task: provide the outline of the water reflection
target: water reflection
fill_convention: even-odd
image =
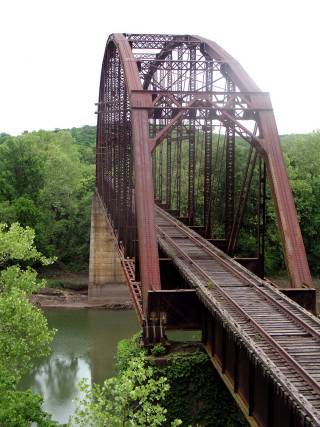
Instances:
[[[138,328],[135,314],[131,311],[76,310],[52,309],[45,312],[50,326],[58,329],[53,345],[53,352],[47,359],[40,361],[32,372],[24,378],[21,385],[23,389],[30,387],[44,397],[44,409],[51,413],[54,419],[60,422],[66,422],[69,416],[74,410],[75,405],[73,401],[80,393],[76,386],[82,377],[101,384],[105,378],[114,374],[114,358],[117,342],[122,338],[131,336]]]
[[[34,380],[34,389],[42,395],[49,394],[51,399],[56,402],[60,402],[68,399],[76,393],[76,382],[79,369],[79,360],[75,355],[70,355],[70,359],[59,357],[50,358],[48,362],[44,363],[36,369],[33,374]]]

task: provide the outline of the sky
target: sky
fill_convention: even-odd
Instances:
[[[238,60],[262,90],[270,92],[279,133],[302,133],[320,129],[320,85],[318,81],[320,74],[320,0],[219,0],[160,0],[0,0],[0,131],[15,135],[27,130],[65,128],[96,124],[95,105],[97,100],[101,66],[105,45],[109,34],[116,32],[141,33],[198,34],[215,41]]]

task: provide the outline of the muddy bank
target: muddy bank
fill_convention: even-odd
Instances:
[[[31,302],[35,305],[42,308],[95,308],[119,310],[123,310],[132,309],[133,307],[130,297],[128,295],[128,300],[124,302],[122,298],[118,303],[116,289],[110,289],[110,302],[106,301],[88,301],[88,272],[83,272],[77,273],[75,272],[61,271],[53,271],[41,273],[38,275],[47,281],[47,287],[43,288],[36,294],[31,297]]]
[[[43,288],[36,294],[32,295],[31,302],[35,305],[41,308],[95,308],[119,310],[125,310],[133,308],[131,301],[128,301],[124,303],[110,302],[89,302],[88,299],[87,291],[77,291],[70,289],[65,289],[61,290],[59,289]]]

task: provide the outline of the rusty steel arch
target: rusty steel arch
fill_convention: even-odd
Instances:
[[[292,287],[310,287],[312,282],[296,212],[280,145],[278,133],[269,95],[261,91],[237,61],[213,41],[196,36],[113,34],[108,39],[102,66],[98,110],[97,153],[97,190],[115,230],[128,280],[134,283],[141,282],[143,306],[146,311],[148,290],[161,290],[157,236],[156,232],[154,200],[173,214],[179,201],[171,201],[179,192],[178,157],[172,156],[172,147],[188,139],[188,162],[189,168],[185,204],[185,218],[188,226],[202,228],[202,234],[209,240],[216,242],[212,237],[212,175],[212,142],[217,125],[223,128],[225,143],[225,171],[223,211],[225,252],[234,256],[243,212],[246,208],[247,189],[257,164],[260,168],[260,194],[263,189],[263,175],[266,169],[274,203],[287,269],[291,279]],[[237,137],[247,141],[252,148],[237,205],[235,203],[235,153],[234,144]],[[196,180],[196,132],[203,140],[203,165],[197,171],[203,174],[203,178]],[[201,188],[203,218],[198,226],[195,213],[196,182]],[[164,141],[166,142],[166,160],[164,165],[164,154],[154,154]],[[165,179],[161,174],[157,177],[157,171],[166,169]],[[223,81],[224,88],[215,84],[216,80]]]
[[[153,209],[154,211],[150,154],[148,146],[148,136],[146,124],[147,120],[147,112],[142,110],[127,111],[131,107],[140,104],[134,92],[142,89],[138,73],[137,66],[128,42],[124,35],[120,34],[111,35],[108,41],[103,62],[99,98],[100,113],[98,119],[97,144],[97,185],[98,193],[102,199],[115,229],[119,231],[116,218],[119,212],[110,212],[111,201],[107,197],[107,193],[114,194],[116,190],[112,189],[106,190],[105,186],[112,187],[120,176],[120,170],[114,170],[118,175],[110,176],[109,182],[104,174],[108,155],[106,148],[108,136],[112,146],[112,126],[116,127],[118,132],[117,137],[126,137],[129,160],[131,170],[127,179],[132,181],[134,173],[135,183],[127,181],[128,193],[118,200],[121,205],[128,197],[132,198],[127,208],[133,210],[124,217],[119,216],[120,221],[128,221],[129,228],[118,235],[125,256],[131,257],[137,255],[135,249],[130,241],[123,247],[123,233],[129,233],[132,240],[139,240],[139,252],[141,281],[144,289],[160,289],[160,280],[158,256]],[[119,114],[121,106],[126,116],[126,127],[120,120],[125,119],[120,114],[112,116],[111,109],[118,109]],[[122,84],[123,93],[117,92],[121,89],[118,83]],[[114,76],[113,71],[116,66],[118,73]],[[122,207],[116,203],[116,209]],[[120,97],[115,102],[115,96]],[[133,190],[136,194],[133,200]],[[112,168],[111,163],[108,168]],[[135,218],[130,218],[131,214]]]
[[[271,102],[267,94],[262,98],[257,94],[262,91],[259,88],[238,62],[224,50],[214,42],[202,38],[198,38],[207,45],[209,54],[214,58],[229,64],[230,76],[239,89],[244,92],[257,92],[252,97],[252,103],[262,110],[258,114],[258,121],[260,126],[262,138],[255,138],[252,142],[261,153],[266,163],[269,180],[273,196],[274,204],[276,210],[278,227],[281,237],[287,268],[291,281],[292,287],[312,287],[312,281],[295,206],[283,157],[280,145],[280,141],[275,119],[271,106]]]

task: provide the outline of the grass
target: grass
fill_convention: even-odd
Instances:
[[[63,281],[56,279],[46,279],[48,289],[49,288],[58,289],[62,289],[64,288],[64,284]]]

